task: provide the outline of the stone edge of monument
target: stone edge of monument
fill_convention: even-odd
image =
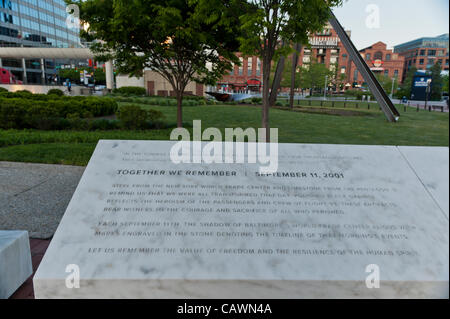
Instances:
[[[8,299],[33,273],[29,239],[28,231],[0,231],[0,299]]]

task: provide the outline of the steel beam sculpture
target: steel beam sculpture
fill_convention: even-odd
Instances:
[[[400,114],[370,69],[365,62],[348,35],[337,19],[333,12],[330,12],[331,14],[329,21],[341,40],[350,57],[363,77],[369,88],[374,95],[389,122],[396,122],[399,120]]]

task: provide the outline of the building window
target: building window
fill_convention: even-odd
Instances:
[[[234,75],[235,71],[235,64],[233,63],[231,63],[231,67],[232,67],[229,74],[232,75]]]
[[[428,56],[436,56],[436,50],[429,50],[428,52]]]
[[[420,65],[423,65],[424,63],[424,59],[420,59],[419,62]]]
[[[386,57],[386,61],[390,61],[391,59],[391,54],[387,54]]]
[[[257,60],[257,64],[256,75],[259,76],[261,75],[261,61],[258,57]]]
[[[243,57],[241,57],[239,58],[240,64],[238,71],[238,74],[242,76],[243,74]]]
[[[377,51],[374,55],[374,60],[383,60],[383,55],[381,51]]]
[[[354,72],[354,80],[355,82],[358,81],[358,72],[357,68]]]
[[[253,58],[251,57],[249,57],[247,63],[247,72],[248,76],[251,76],[253,72]]]
[[[425,56],[426,52],[426,50],[420,50],[420,54],[421,56]]]
[[[366,55],[366,60],[369,61],[371,60],[371,54],[369,53],[367,54]]]
[[[445,63],[448,67],[449,64],[449,59],[447,59]]]
[[[389,70],[385,70],[384,73],[384,74],[386,77],[389,76]]]
[[[394,77],[397,78],[398,78],[399,74],[399,72],[400,71],[396,70],[394,72]]]

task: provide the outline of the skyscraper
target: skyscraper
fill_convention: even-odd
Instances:
[[[65,0],[0,0],[0,47],[51,47],[68,48],[80,46],[79,34],[79,30],[69,28],[66,23],[67,16]],[[46,77],[50,77],[56,72],[55,69],[58,63],[62,65],[62,61],[49,60],[41,61],[40,59],[27,60],[15,59],[0,59],[0,67],[7,69],[17,77],[24,80],[29,83],[42,83],[42,61],[44,64]],[[27,79],[23,79],[25,75]]]

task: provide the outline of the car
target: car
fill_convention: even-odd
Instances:
[[[94,89],[96,91],[101,91],[107,88],[106,87],[105,85],[96,85]]]

